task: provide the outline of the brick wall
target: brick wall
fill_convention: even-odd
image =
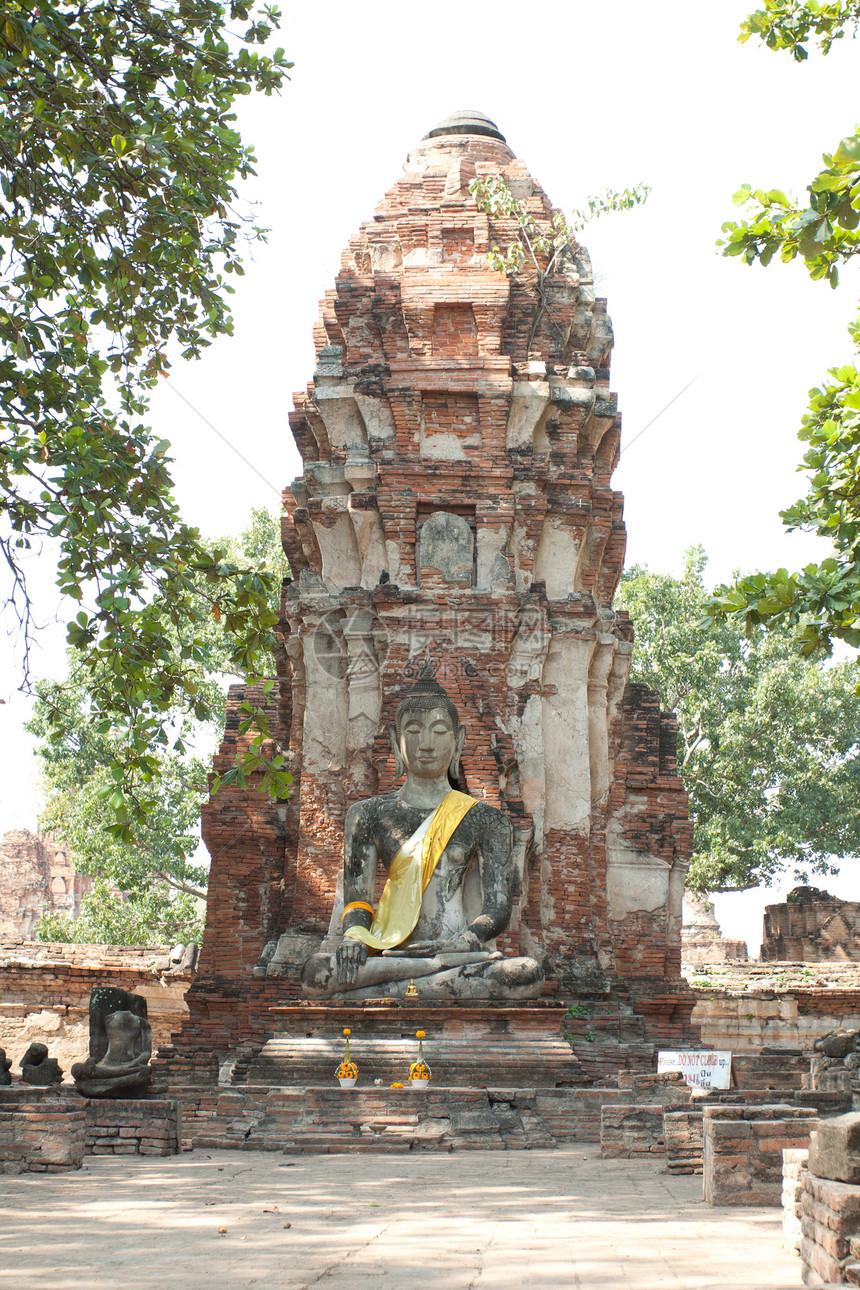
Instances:
[[[707,965],[705,980],[694,976],[692,980],[695,1000],[691,1021],[699,1028],[704,1046],[741,1053],[758,1053],[764,1048],[788,1048],[811,1054],[815,1041],[829,1031],[858,1025],[856,1020],[860,1007],[860,971],[854,963],[810,965],[794,963],[766,965],[756,964],[734,964],[724,969],[715,965]]]

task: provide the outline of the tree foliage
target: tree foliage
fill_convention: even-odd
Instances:
[[[144,424],[149,389],[169,365],[168,346],[194,357],[216,337],[232,330],[227,299],[245,241],[261,234],[238,212],[235,182],[254,173],[254,156],[235,130],[234,101],[253,90],[269,94],[281,87],[289,65],[280,49],[271,56],[258,51],[280,18],[277,9],[236,0],[228,16],[215,0],[7,0],[0,29],[0,420],[0,544],[9,577],[8,603],[20,622],[25,675],[33,621],[27,581],[27,553],[56,556],[58,588],[79,605],[67,637],[88,697],[83,720],[93,741],[111,732],[110,756],[117,789],[110,799],[115,836],[128,842],[156,803],[150,788],[159,774],[177,709],[201,721],[213,716],[208,697],[196,681],[203,659],[196,639],[211,615],[224,624],[232,671],[257,676],[274,646],[270,578],[204,541],[178,514],[167,464],[168,445]],[[243,773],[255,771],[266,787],[283,790],[279,761],[260,755],[267,731],[256,713],[259,738]],[[57,702],[46,719],[61,735],[77,707]]]
[[[799,438],[809,445],[799,469],[808,474],[807,494],[780,514],[788,530],[806,529],[830,541],[833,555],[792,574],[785,569],[741,578],[733,587],[719,587],[707,610],[716,617],[735,616],[752,628],[760,624],[790,625],[807,654],[830,654],[834,638],[860,648],[860,362],[829,370],[829,380],[811,390],[809,408],[802,421]],[[853,134],[841,140],[834,152],[823,155],[823,169],[810,181],[805,199],[797,200],[779,190],[754,190],[746,184],[735,195],[735,202],[744,208],[744,220],[724,224],[723,254],[767,266],[776,256],[785,263],[800,257],[811,277],[838,286],[840,270],[860,253],[860,125]],[[824,54],[860,21],[860,5],[856,0],[819,4],[811,0],[767,0],[765,9],[753,13],[742,26],[741,41],[757,35],[771,48],[789,50],[799,62],[808,56],[807,43],[814,37]],[[854,344],[860,348],[860,315],[848,328]]]
[[[696,892],[741,889],[763,883],[788,866],[795,866],[799,880],[808,874],[832,872],[830,860],[860,854],[860,818],[856,806],[860,784],[860,663],[829,664],[801,656],[787,627],[755,628],[749,636],[735,619],[709,626],[703,612],[708,596],[703,577],[707,561],[701,547],[688,551],[680,579],[634,566],[623,575],[615,606],[630,610],[636,629],[632,677],[659,691],[664,705],[677,711],[679,734],[679,770],[689,795],[696,836],[687,885]]]
[[[85,897],[79,919],[50,915],[39,924],[36,934],[43,939],[137,943],[199,939],[202,914],[200,898],[205,897],[208,870],[198,857],[200,807],[209,795],[208,775],[212,752],[223,731],[226,685],[233,665],[229,638],[208,611],[210,593],[205,577],[199,577],[195,684],[208,716],[201,721],[180,702],[163,714],[171,730],[170,745],[152,754],[158,761],[151,771],[121,771],[123,730],[92,723],[91,670],[79,667],[76,651],[69,649],[70,676],[62,682],[40,681],[30,731],[38,736],[46,805],[40,820],[42,828],[55,830],[69,846],[79,872],[97,877],[92,892]],[[266,573],[277,588],[288,569],[281,546],[277,521],[264,510],[255,510],[249,528],[238,538],[220,543],[228,558]],[[145,794],[150,805],[145,817],[136,824],[133,843],[104,826],[119,804],[114,795]],[[175,651],[187,636],[169,623],[164,627],[168,648]]]
[[[805,61],[809,55],[807,42],[814,37],[822,53],[827,54],[836,40],[842,39],[849,29],[855,35],[860,21],[860,3],[856,0],[835,0],[831,3],[819,3],[814,0],[767,0],[765,9],[756,11],[743,21],[739,38],[742,44],[753,36],[761,38],[769,49],[790,51],[796,61]]]

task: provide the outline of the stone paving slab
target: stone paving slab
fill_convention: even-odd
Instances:
[[[584,1290],[621,1287],[637,1290],[797,1290],[801,1285],[799,1259],[783,1249],[780,1209],[713,1209],[702,1204],[700,1177],[673,1176],[651,1160],[601,1160],[596,1145],[550,1150],[395,1156],[299,1155],[200,1150],[174,1157],[90,1157],[76,1174],[0,1177],[0,1288],[68,1290],[219,1290],[258,1286],[278,1290]]]

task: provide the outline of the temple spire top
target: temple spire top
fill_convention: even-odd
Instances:
[[[448,116],[424,137],[428,139],[448,135],[480,135],[507,142],[494,122],[489,119],[484,113],[473,109],[461,109]]]

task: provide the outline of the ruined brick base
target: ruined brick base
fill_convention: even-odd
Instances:
[[[810,1136],[819,1120],[805,1108],[786,1105],[766,1105],[754,1107],[709,1107],[704,1111],[703,1186],[705,1203],[717,1206],[781,1205],[783,1180],[783,1149],[808,1148]]]
[[[822,1179],[806,1171],[803,1181],[803,1193],[801,1199],[801,1231],[800,1252],[802,1263],[802,1281],[807,1286],[842,1285],[860,1285],[860,1186]]]
[[[714,1092],[686,1107],[665,1107],[663,1127],[667,1169],[672,1174],[703,1174],[703,1127],[705,1106],[756,1108],[777,1104],[793,1106],[805,1110],[807,1114],[829,1115],[842,1113],[850,1108],[850,1101],[839,1095],[811,1093],[788,1086],[782,1089],[764,1091],[755,1089]],[[787,1172],[786,1158],[796,1159],[807,1154],[805,1149],[783,1149],[783,1204],[786,1205]],[[797,1235],[799,1240],[799,1208]]]
[[[179,1104],[174,1100],[146,1099],[94,1100],[86,1101],[86,1154],[101,1155],[147,1155],[166,1156],[178,1153],[180,1149],[181,1119]]]
[[[59,1172],[81,1168],[85,1155],[100,1154],[164,1156],[174,1154],[180,1149],[181,1115],[176,1100],[121,1099],[85,1100],[70,1088],[43,1089],[14,1085],[0,1088],[0,1173]]]
[[[601,1110],[600,1151],[603,1158],[632,1158],[664,1154],[663,1117],[663,1106],[653,1104],[639,1106],[627,1104],[604,1105]]]
[[[10,1174],[25,1172],[63,1172],[81,1167],[85,1152],[86,1126],[84,1104],[78,1097],[72,1102],[64,1093],[48,1089],[8,1086],[0,1088],[0,1172]]]

